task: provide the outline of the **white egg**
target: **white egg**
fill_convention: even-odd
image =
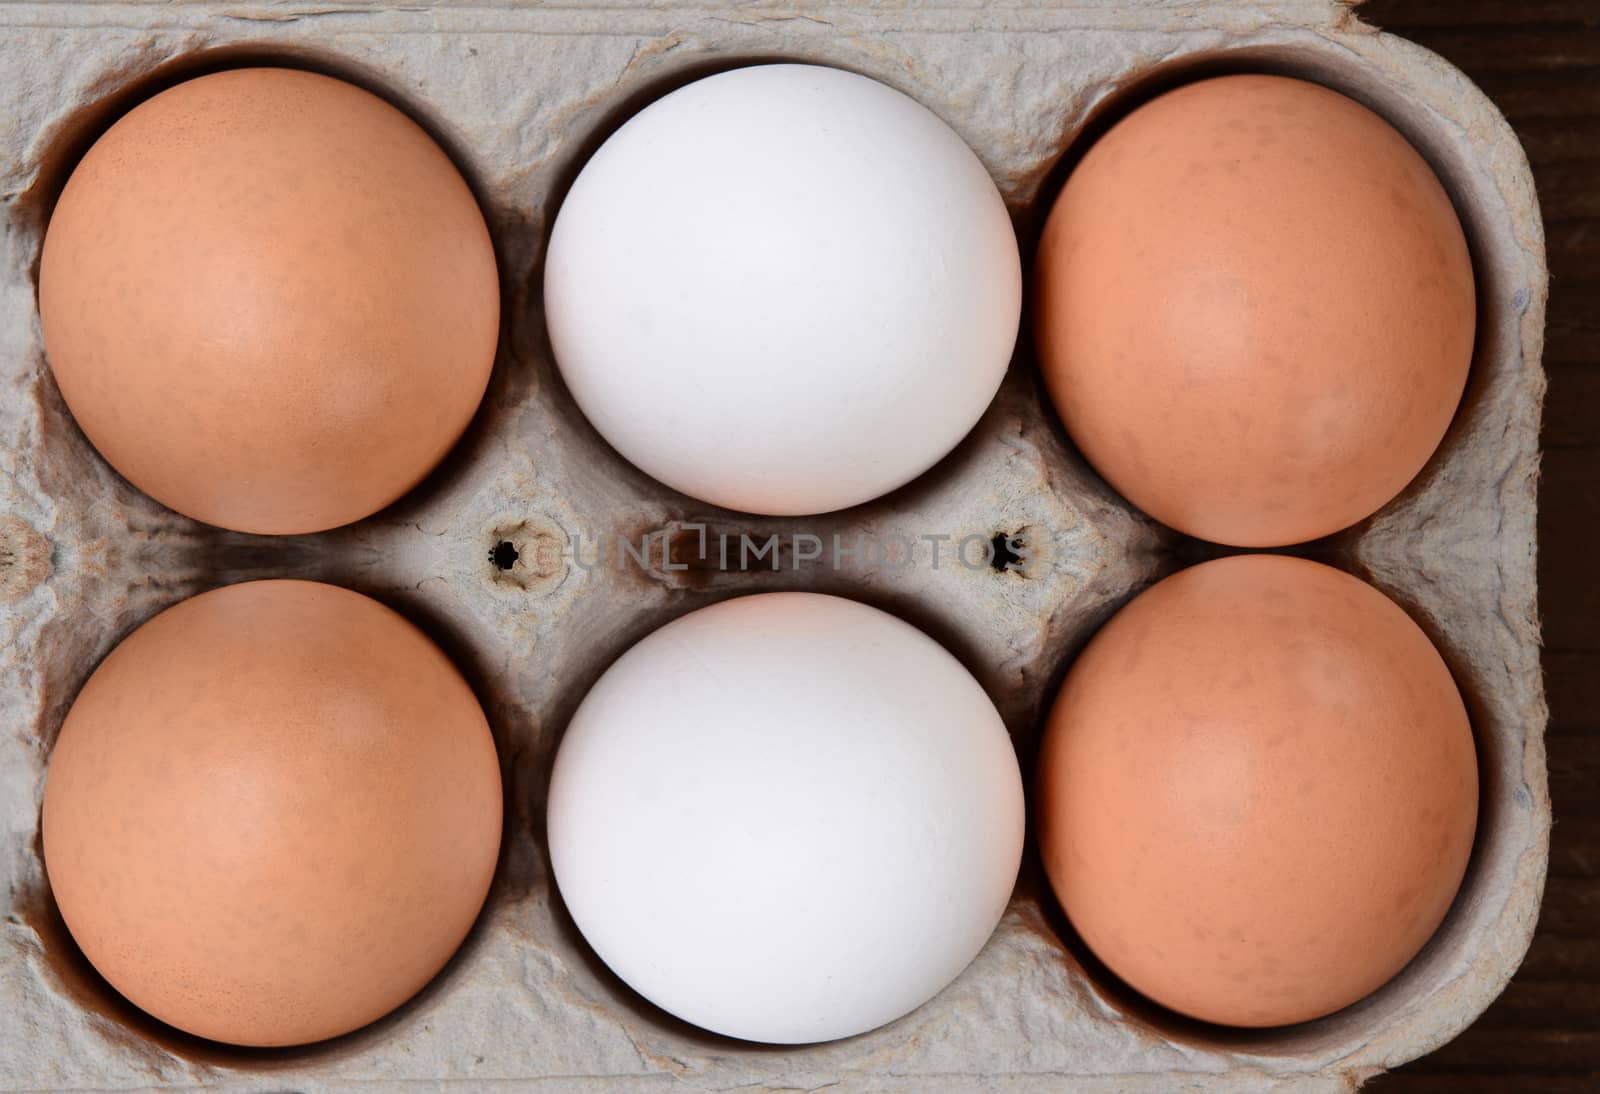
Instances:
[[[742,68],[702,79],[656,101],[620,128],[584,167],[558,212],[545,267],[544,297],[551,341],[562,376],[585,415],[623,456],[665,484],[705,501],[743,511],[782,515],[824,513],[872,499],[908,482],[945,456],[973,427],[993,397],[1013,351],[1020,317],[1021,273],[1015,235],[1003,202],[981,162],[950,127],[914,100],[872,79],[828,67],[782,64]]]
[[[978,955],[1006,908],[1018,871],[1024,835],[1024,799],[1016,756],[1002,721],[981,687],[954,657],[921,631],[879,610],[846,599],[809,593],[772,593],[728,600],[679,618],[636,644],[603,675],[577,710],[561,744],[550,789],[547,825],[553,869],[561,895],[581,932],[608,967],[653,1003],[695,1025],[741,1039],[774,1043],[809,1043],[859,1034],[902,1016],[938,994]]]

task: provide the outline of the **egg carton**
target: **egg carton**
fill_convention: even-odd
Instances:
[[[360,6],[337,0],[19,5],[0,8],[0,765],[0,1086],[10,1089],[514,1089],[803,1088],[1023,1091],[1345,1090],[1460,1033],[1504,987],[1529,943],[1545,875],[1549,821],[1535,596],[1534,537],[1546,275],[1541,224],[1526,158],[1500,114],[1463,75],[1420,48],[1365,26],[1344,5],[1314,0],[1212,4],[752,3],[539,5],[494,2]],[[1480,327],[1465,401],[1439,452],[1402,496],[1360,526],[1297,550],[1363,575],[1404,605],[1436,641],[1462,686],[1477,734],[1482,776],[1481,826],[1462,891],[1434,940],[1396,979],[1364,1001],[1319,1021],[1279,1030],[1229,1031],[1185,1021],[1142,1002],[1095,963],[1053,903],[1031,843],[1009,912],[975,963],[937,999],[889,1027],[837,1043],[779,1050],[701,1034],[642,1001],[596,961],[562,907],[549,873],[542,817],[554,746],[583,692],[624,648],[665,621],[726,595],[809,588],[873,602],[925,628],[965,661],[999,705],[1028,773],[1045,710],[1075,649],[1125,599],[1165,573],[1211,552],[1134,512],[1083,463],[1047,406],[1025,333],[1002,389],[972,435],[933,470],[883,500],[819,518],[770,519],[720,511],[667,490],[621,460],[582,418],[552,364],[538,289],[551,220],[575,174],[604,138],[643,104],[710,71],[779,58],[853,68],[908,93],[953,125],[990,169],[1013,214],[1026,261],[1066,166],[1109,116],[1148,93],[1205,71],[1268,70],[1316,79],[1366,102],[1405,132],[1434,165],[1458,205],[1477,267]],[[210,68],[267,60],[351,78],[396,102],[433,131],[474,185],[495,238],[504,298],[500,347],[487,399],[462,444],[416,492],[373,518],[323,535],[274,539],[217,531],[163,509],[114,474],[75,427],[46,368],[36,304],[37,257],[52,204],[78,155],[139,97]],[[294,1050],[238,1051],[190,1038],[140,1015],[101,981],[74,947],[50,898],[37,835],[47,757],[67,707],[97,660],[136,626],[180,599],[225,582],[287,576],[333,581],[379,597],[423,624],[469,674],[493,723],[505,774],[507,821],[502,860],[482,917],[457,957],[420,996],[380,1023],[331,1042]],[[866,559],[809,556],[834,536],[869,541]]]

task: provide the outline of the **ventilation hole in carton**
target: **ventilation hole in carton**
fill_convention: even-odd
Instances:
[[[534,592],[548,591],[559,584],[567,569],[566,552],[567,536],[559,527],[538,518],[501,521],[489,530],[486,553],[490,579],[498,585]]]
[[[508,540],[502,540],[491,550],[489,558],[497,569],[503,572],[513,570],[520,556],[515,544]]]
[[[1020,575],[1027,561],[1027,541],[1022,532],[1008,533],[1001,531],[995,533],[991,540],[992,547],[990,566],[997,573],[1015,572]]]

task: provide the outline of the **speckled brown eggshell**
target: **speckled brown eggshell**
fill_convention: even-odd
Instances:
[[[1075,930],[1115,974],[1146,996],[1183,1014],[1218,1023],[1257,1027],[1306,1021],[1350,1005],[1388,981],[1419,951],[1440,924],[1462,880],[1475,835],[1478,783],[1473,737],[1461,697],[1437,650],[1403,610],[1355,577],[1311,561],[1259,555],[1224,558],[1177,573],[1136,598],[1101,628],[1072,667],[1050,716],[1037,773],[1037,816],[1046,871]]]
[[[334,586],[298,581],[264,581],[226,587],[178,604],[132,633],[96,670],[71,708],[51,756],[43,806],[43,848],[50,885],[68,929],[94,967],[131,1002],[173,1026],[203,1037],[246,1046],[282,1046],[319,1041],[363,1026],[405,1002],[437,973],[464,939],[484,900],[496,866],[502,818],[501,780],[492,735],[473,692],[445,655],[411,623],[376,601]]]
[[[1475,339],[1474,279],[1467,243],[1448,196],[1428,165],[1400,133],[1364,106],[1321,86],[1278,76],[1240,75],[1203,80],[1169,92],[1136,109],[1095,143],[1071,174],[1048,219],[1037,255],[1034,323],[1041,364],[1053,403],[1084,457],[1128,500],[1163,523],[1200,538],[1242,546],[1284,546],[1336,532],[1376,512],[1411,482],[1440,443],[1462,397]]]
[[[360,519],[395,501],[425,477],[461,436],[483,396],[495,355],[499,321],[498,270],[488,231],[471,191],[447,156],[418,124],[374,94],[327,76],[280,68],[248,68],[210,74],[175,86],[136,106],[95,143],[74,170],[52,214],[39,267],[39,299],[48,361],[74,419],[105,458],[137,487],[178,512],[230,529],[262,533],[315,532]]]

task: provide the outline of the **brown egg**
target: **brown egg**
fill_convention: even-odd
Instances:
[[[493,739],[473,692],[445,655],[411,623],[376,601],[334,586],[298,581],[263,581],[221,588],[178,604],[135,631],[94,672],[66,718],[49,765],[43,811],[43,846],[49,880],[65,923],[91,964],[123,995],[156,1018],[200,1036],[243,1046],[309,1043],[353,1030],[391,1011],[427,984],[456,950],[479,912],[496,866],[502,815],[501,783]]]
[[[208,523],[252,533],[297,533],[326,529],[365,517],[401,497],[436,466],[469,424],[488,382],[498,337],[498,277],[491,241],[474,196],[450,160],[417,124],[378,97],[339,80],[291,69],[253,68],[221,72],[185,82],[138,105],[99,138],[71,175],[50,221],[40,263],[39,298],[48,359],[69,409],[92,443],[132,483],[169,507]]]
[[[1463,230],[1438,179],[1406,139],[1369,109],[1320,86],[1280,76],[1242,75],[1203,80],[1162,95],[1131,113],[1093,145],[1070,176],[1048,219],[1037,256],[1035,338],[1051,399],[1085,458],[1127,499],[1163,523],[1206,540],[1245,546],[1284,546],[1341,530],[1380,509],[1414,478],[1441,441],[1462,395],[1475,339],[1474,280]]]
[[[1461,882],[1474,838],[1478,790],[1474,743],[1464,706],[1446,666],[1426,636],[1400,608],[1357,578],[1307,560],[1261,555],[1221,559],[1180,572],[1141,594],[1102,628],[1073,665],[1050,717],[1037,775],[1039,838],[1047,872],[1070,921],[1093,952],[1130,986],[1175,1011],[1212,1022],[1257,1027],[1305,1021],[1345,1007],[1387,982],[1418,952],[1440,923]]]

